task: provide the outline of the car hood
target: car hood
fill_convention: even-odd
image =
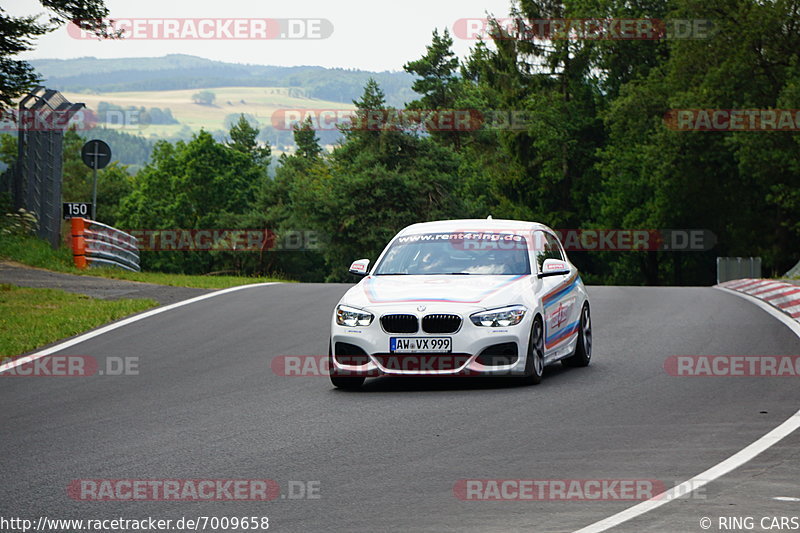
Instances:
[[[404,275],[402,276],[369,276],[348,291],[342,299],[342,303],[357,307],[397,307],[398,305],[425,302],[433,304],[458,304],[482,309],[518,303],[522,303],[521,293],[525,288],[529,288],[533,278],[529,275],[508,276],[482,275]]]

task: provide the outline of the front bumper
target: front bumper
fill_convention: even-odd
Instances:
[[[368,327],[352,327],[340,326],[332,320],[331,348],[332,352],[331,371],[338,375],[373,377],[397,375],[408,376],[520,376],[524,375],[527,350],[531,327],[531,317],[527,315],[520,324],[503,328],[492,328],[473,325],[466,313],[456,313],[463,318],[461,326],[455,333],[427,333],[421,330],[416,333],[389,333],[384,330],[380,318],[385,314],[371,310],[376,317]],[[437,353],[391,353],[389,340],[393,337],[403,338],[408,337],[450,337],[452,341],[451,352],[447,354]],[[397,313],[415,314],[420,321],[422,314],[393,310],[391,314]]]

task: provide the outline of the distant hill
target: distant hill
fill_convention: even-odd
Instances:
[[[211,133],[220,140],[226,138],[231,125],[243,114],[253,126],[260,130],[259,141],[267,142],[278,151],[287,150],[295,144],[290,124],[286,124],[278,112],[288,110],[350,110],[354,108],[353,104],[306,98],[298,88],[263,87],[218,87],[201,90],[213,94],[214,102],[208,106],[194,101],[193,95],[201,91],[195,89],[158,91],[101,92],[81,93],[64,91],[63,95],[70,101],[83,103],[97,114],[97,120],[112,130],[144,137],[152,141],[160,139],[175,140],[180,139],[187,140],[202,128]],[[333,144],[341,137],[340,132],[332,126],[317,131],[317,135],[323,146]],[[154,108],[167,114],[172,122],[152,121]],[[109,109],[116,112],[105,115],[103,111]],[[126,119],[125,110],[132,110],[130,115]],[[145,111],[141,115],[136,110]]]
[[[272,87],[301,88],[308,98],[347,103],[359,98],[368,79],[374,77],[386,94],[388,105],[400,107],[418,96],[411,90],[414,77],[404,72],[373,72],[312,66],[285,67],[229,63],[180,54],[172,54],[156,58],[134,58],[102,59],[87,57],[64,60],[52,59],[30,60],[31,65],[43,76],[47,87],[67,92],[118,92],[202,89],[233,86],[246,87]]]

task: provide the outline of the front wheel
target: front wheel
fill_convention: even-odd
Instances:
[[[591,360],[592,350],[592,332],[590,310],[588,303],[585,303],[582,309],[579,325],[578,338],[574,354],[567,358],[562,360],[562,364],[569,367],[584,367],[588,366]]]
[[[531,332],[526,360],[524,381],[529,384],[536,385],[540,383],[542,379],[544,370],[544,340],[543,323],[541,317],[537,316],[534,320]]]
[[[359,389],[363,384],[365,380],[365,377],[350,376],[342,376],[337,374],[334,366],[331,345],[329,342],[328,364],[329,362],[329,377],[334,387],[346,390],[352,390]]]

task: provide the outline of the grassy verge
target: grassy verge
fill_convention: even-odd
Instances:
[[[163,273],[153,272],[132,272],[110,268],[93,268],[86,271],[79,271],[80,274],[100,276],[108,278],[157,284],[164,285],[205,289],[221,289],[248,284],[281,281],[286,281],[281,279],[266,277],[215,276],[207,276]]]
[[[74,267],[71,251],[65,248],[55,250],[45,241],[33,237],[10,235],[1,235],[0,240],[0,258],[19,262],[31,266],[62,272],[79,273],[78,269]]]
[[[43,289],[23,288],[0,283],[0,360],[33,350],[38,347],[66,338],[135,313],[157,306],[157,302],[147,299],[100,300],[55,289]]]
[[[70,250],[64,247],[54,251],[48,243],[34,237],[12,236],[1,236],[0,241],[0,259],[15,261],[26,265],[59,272],[157,284],[175,286],[208,289],[220,289],[247,284],[287,280],[265,277],[215,276],[206,276],[149,272],[130,272],[125,270],[112,268],[93,268],[85,270],[78,269],[74,266]]]

